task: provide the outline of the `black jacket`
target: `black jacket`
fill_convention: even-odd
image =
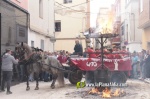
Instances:
[[[76,54],[78,54],[82,56],[83,50],[82,45],[80,44],[76,44],[74,48],[75,55]]]
[[[145,70],[145,74],[146,78],[150,78],[150,56],[149,54],[145,61],[145,68],[144,66]]]

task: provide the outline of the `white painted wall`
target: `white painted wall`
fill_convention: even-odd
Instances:
[[[141,52],[142,50],[142,45],[138,43],[132,43],[130,44],[126,47],[130,49],[129,50],[132,54],[135,50],[137,52]]]
[[[65,4],[64,5],[63,0],[55,0],[56,3],[54,4],[56,5],[55,8],[55,20],[57,21],[61,21],[61,31],[59,32],[55,32],[55,34],[56,38],[60,38],[64,40],[56,40],[55,46],[55,50],[64,50],[68,51],[72,53],[74,52],[75,39],[71,39],[71,38],[75,38],[79,36],[80,34],[80,37],[84,37],[82,33],[80,32],[84,32],[86,30],[86,26],[87,22],[86,19],[87,17],[85,13],[82,13],[72,10],[73,9],[77,10],[83,12],[87,12],[87,7],[86,0],[72,0],[72,3]],[[79,6],[73,7],[72,8],[72,9],[69,9],[62,6],[67,6],[67,7],[79,4],[81,4],[82,3],[86,3]],[[83,40],[80,40],[81,43],[83,47],[83,50],[86,46],[84,38]],[[64,8],[66,9],[60,10],[57,9],[61,9]]]
[[[137,51],[141,51],[142,45],[141,47],[142,42],[141,44],[142,38],[142,32],[144,32],[140,29],[138,29],[139,21],[139,9],[138,11],[139,7],[139,1],[137,0],[131,0],[129,4],[125,5],[125,10],[124,8],[125,13],[123,17],[122,15],[122,22],[124,22],[125,28],[124,34],[122,38],[123,38],[123,40],[127,41],[127,37],[128,39],[128,43],[129,43],[127,47],[129,48],[132,53],[134,50]],[[127,25],[128,23],[128,27],[127,29]],[[127,34],[128,31],[128,36]],[[135,14],[132,14],[133,13]]]
[[[53,51],[53,45],[50,41],[50,38],[47,37],[51,37],[54,36],[54,0],[43,0],[43,18],[40,18],[39,15],[39,0],[29,0],[28,8],[30,15],[30,25],[28,39],[28,44],[31,45],[31,43],[32,39],[35,43],[35,47],[37,47],[41,48],[41,39],[45,40],[44,41],[44,50],[47,51]]]

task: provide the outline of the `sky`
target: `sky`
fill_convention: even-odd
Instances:
[[[90,0],[90,5],[91,7],[90,12],[94,13],[93,15],[92,13],[91,16],[91,20],[90,24],[91,22],[91,27],[96,27],[96,21],[97,15],[98,14],[94,14],[100,12],[99,11],[99,8],[102,7],[109,7],[110,8],[112,3],[113,5],[115,1],[116,0]]]

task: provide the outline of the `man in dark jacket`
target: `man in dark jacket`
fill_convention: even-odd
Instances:
[[[76,45],[74,47],[74,54],[76,55],[80,55],[81,57],[83,53],[83,49],[81,44],[79,44],[79,40],[77,40],[75,41]]]
[[[7,49],[5,54],[3,55],[2,60],[2,72],[3,76],[1,89],[2,91],[6,91],[4,90],[5,84],[6,81],[7,83],[7,93],[5,94],[12,94],[12,92],[10,90],[11,82],[13,74],[13,64],[18,64],[18,59],[14,60],[16,59],[11,55],[12,51],[9,49]]]

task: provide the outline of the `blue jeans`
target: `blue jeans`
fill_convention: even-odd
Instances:
[[[137,75],[137,65],[133,65],[133,77],[135,78],[139,77]]]
[[[142,78],[145,78],[145,71],[146,73],[145,67],[145,63],[141,66],[142,68]]]

